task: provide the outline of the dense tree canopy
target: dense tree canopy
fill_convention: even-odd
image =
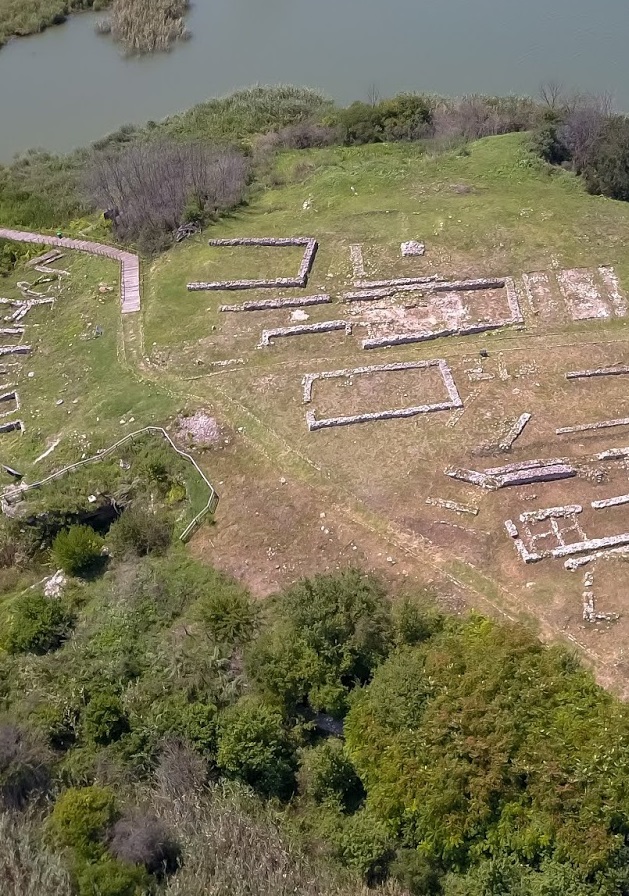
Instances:
[[[418,848],[441,868],[461,872],[478,864],[486,875],[498,861],[509,860],[499,873],[515,880],[523,875],[519,865],[534,871],[550,861],[568,867],[572,876],[583,881],[610,880],[620,873],[625,887],[629,887],[629,876],[621,869],[629,858],[625,840],[629,834],[629,719],[626,709],[604,693],[563,649],[543,647],[531,634],[521,628],[500,626],[483,619],[474,619],[463,626],[451,626],[421,646],[400,648],[376,673],[372,683],[359,695],[346,721],[348,750],[367,790],[367,804],[405,846]],[[482,887],[478,892],[509,892]]]

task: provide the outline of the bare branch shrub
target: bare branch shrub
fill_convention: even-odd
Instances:
[[[201,791],[208,779],[208,766],[206,760],[188,745],[177,739],[171,739],[164,742],[155,773],[155,778],[159,793],[169,800],[178,800],[187,794]]]
[[[541,83],[539,89],[538,94],[542,104],[551,110],[561,109],[565,104],[565,90],[562,82],[552,79]]]
[[[592,151],[612,113],[613,101],[609,94],[594,95],[590,94],[573,94],[569,100],[563,124],[558,132],[559,138],[565,146],[570,157],[574,168],[577,173],[581,173],[586,165]]]
[[[46,749],[32,733],[25,731],[12,723],[2,723],[0,727],[0,804],[6,809],[22,809],[30,798],[43,793],[47,790],[50,782],[49,755]]]
[[[108,849],[114,857],[127,863],[144,866],[148,872],[160,876],[170,874],[177,870],[180,862],[181,848],[166,824],[154,816],[136,813],[120,819],[114,826]]]
[[[0,893],[4,896],[70,896],[73,892],[69,875],[64,866],[61,857],[51,852],[41,841],[38,831],[38,820],[28,815],[18,815],[0,811]]]
[[[190,205],[202,216],[211,216],[238,205],[243,200],[248,176],[248,165],[243,155],[235,151],[212,148],[200,142],[178,142],[167,138],[134,144],[119,150],[113,149],[98,152],[93,156],[86,175],[85,188],[92,202],[98,207],[117,210],[114,225],[120,239],[140,242],[142,248],[150,249],[163,243],[183,222]]]
[[[299,149],[320,148],[332,145],[339,142],[340,136],[338,129],[313,122],[306,121],[288,126],[280,130],[277,135],[281,146],[288,149]]]
[[[478,95],[468,95],[459,99],[440,101],[433,112],[434,133],[437,138],[462,138],[468,140],[475,140],[484,137],[526,130],[536,126],[540,115],[539,107],[531,99],[516,97],[490,97]]]

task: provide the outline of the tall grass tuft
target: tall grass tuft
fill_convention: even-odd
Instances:
[[[73,892],[67,870],[64,868],[61,857],[53,853],[41,842],[41,828],[36,819],[26,814],[16,814],[0,811],[0,893],[4,896],[62,896],[70,896]]]
[[[188,0],[113,0],[109,18],[97,25],[97,32],[103,34],[110,33],[113,38],[123,46],[128,54],[141,54],[168,50],[175,41],[189,37],[184,25],[184,19],[188,6]]]

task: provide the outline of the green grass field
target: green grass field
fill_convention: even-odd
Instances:
[[[527,509],[593,500],[626,491],[626,471],[615,467],[597,480],[591,471],[565,483],[488,493],[454,482],[443,474],[448,464],[478,468],[541,457],[588,457],[604,448],[624,445],[622,430],[562,440],[554,434],[557,426],[629,415],[622,378],[576,385],[565,380],[566,370],[629,362],[626,319],[575,321],[566,316],[544,321],[532,313],[521,293],[523,327],[372,352],[362,351],[359,341],[370,328],[368,312],[339,302],[352,281],[349,246],[361,244],[368,278],[434,275],[449,277],[513,276],[521,287],[522,273],[612,265],[629,295],[629,205],[587,195],[574,175],[545,167],[530,154],[525,135],[480,140],[464,151],[431,156],[411,145],[380,145],[281,154],[271,186],[223,222],[145,265],[142,315],[121,322],[116,292],[100,295],[99,282],[115,283],[116,270],[92,259],[72,259],[70,286],[36,332],[37,351],[25,363],[20,385],[26,434],[0,437],[1,456],[33,476],[32,460],[55,438],[61,444],[36,468],[51,469],[115,440],[132,426],[169,423],[178,412],[203,408],[220,420],[225,439],[220,448],[202,456],[201,463],[221,495],[216,528],[197,537],[199,554],[228,567],[261,593],[260,579],[281,584],[301,573],[357,562],[380,570],[403,589],[410,580],[448,593],[452,600],[533,620],[548,637],[561,632],[588,653],[602,680],[618,683],[618,667],[629,633],[622,606],[624,570],[600,594],[601,610],[622,613],[615,627],[587,627],[581,619],[581,579],[553,560],[525,568],[506,535],[502,521]],[[466,405],[461,415],[443,413],[311,433],[306,426],[301,383],[304,374],[365,365],[445,357]],[[274,296],[273,289],[242,293],[186,292],[187,281],[292,275],[300,261],[298,250],[218,249],[207,246],[208,237],[315,236],[320,246],[306,294],[330,293],[333,304],[306,308],[310,322],[351,318],[354,332],[295,337],[258,349],[261,329],[290,324],[289,310],[222,314],[218,305]],[[352,411],[355,401],[432,401],[430,382],[407,375],[395,389],[375,378],[356,399],[348,381],[315,384],[313,405],[327,413]],[[500,453],[495,444],[522,412],[533,413],[532,422],[509,456]],[[584,511],[588,538],[628,529],[620,511],[606,519]],[[460,516],[426,503],[428,497],[474,504],[479,515]],[[399,243],[408,239],[424,240],[427,250],[424,258],[401,259]],[[97,324],[105,331],[98,339],[90,335]],[[473,379],[480,363],[483,378]],[[0,292],[10,296],[10,282]]]

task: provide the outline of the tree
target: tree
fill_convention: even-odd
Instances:
[[[602,194],[614,199],[629,201],[629,118],[622,116],[615,116],[605,124],[593,145],[583,169],[586,186],[589,192]]]
[[[401,647],[376,671],[372,683],[357,696],[345,724],[347,749],[367,792],[366,806],[410,847],[418,847],[424,856],[454,873],[485,858],[506,858],[533,868],[551,857],[585,875],[596,873],[611,875],[626,864],[624,838],[629,829],[629,814],[624,783],[629,772],[629,712],[602,691],[572,657],[559,648],[545,648],[525,629],[477,619],[448,628],[417,647]]]
[[[263,688],[291,709],[306,698],[313,709],[329,711],[339,715],[344,713],[349,692],[356,685],[369,681],[373,671],[388,653],[393,638],[393,629],[389,604],[382,586],[374,579],[355,570],[348,570],[335,576],[319,576],[301,581],[279,596],[276,608],[275,624],[270,632],[258,642],[250,656],[249,666],[251,674]]]
[[[225,711],[221,720],[217,757],[217,764],[225,773],[241,780],[268,796],[284,797],[289,795],[294,786],[295,757],[293,745],[284,726],[282,715],[276,710],[253,698],[244,698]]]
[[[76,525],[60,532],[56,537],[52,546],[53,557],[58,565],[69,575],[78,576],[85,574],[92,568],[101,555],[103,546],[103,540],[91,527],[84,525]]]
[[[351,811],[356,809],[364,795],[363,788],[350,759],[345,752],[342,741],[336,738],[331,738],[302,753],[299,774],[300,789],[304,795],[318,804],[327,804]]]

